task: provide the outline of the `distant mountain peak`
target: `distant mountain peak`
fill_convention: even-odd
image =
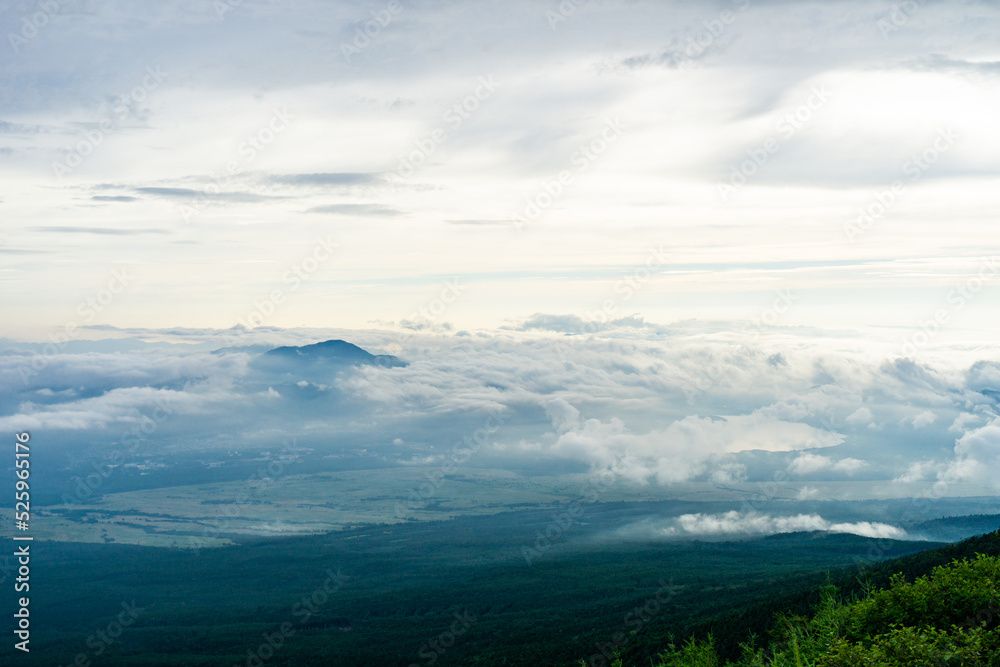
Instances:
[[[333,339],[303,346],[282,346],[266,352],[257,359],[269,368],[277,364],[302,362],[340,366],[361,364],[370,365],[380,365],[390,367],[406,366],[405,362],[392,355],[373,355],[360,347],[344,340]]]

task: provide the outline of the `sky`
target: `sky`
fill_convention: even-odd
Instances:
[[[46,0],[0,3],[0,288],[7,315],[0,324],[3,428],[56,429],[70,443],[114,442],[166,398],[186,417],[158,432],[164,442],[233,443],[220,435],[235,409],[245,419],[228,432],[262,444],[283,430],[303,436],[336,429],[348,444],[390,442],[399,461],[435,463],[491,410],[510,415],[509,427],[479,454],[483,465],[560,461],[614,472],[637,484],[768,479],[778,471],[805,482],[839,480],[991,490],[1000,455],[1000,422],[996,419],[999,253],[992,226],[999,201],[1000,8],[989,2],[665,2],[577,0],[522,2],[340,2]],[[248,368],[267,344],[304,344],[335,337],[410,361],[407,367],[362,369],[332,385],[255,386]],[[323,398],[303,408],[298,390]]]
[[[991,214],[997,208],[998,9],[989,2],[570,2],[189,2],[135,3],[59,0],[5,3],[0,22],[0,197],[3,300],[18,314],[1,325],[4,335],[40,341],[69,322],[134,327],[230,327],[234,324],[365,328],[422,317],[463,327],[496,328],[545,312],[594,319],[611,298],[617,318],[637,314],[654,321],[755,319],[784,289],[797,295],[784,323],[831,327],[911,327],[949,305],[949,294],[975,279],[985,286],[940,334],[955,339],[988,338],[996,318]],[[461,296],[433,318],[425,313],[451,279],[464,286]]]

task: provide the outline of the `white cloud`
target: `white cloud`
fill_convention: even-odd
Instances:
[[[213,390],[200,393],[143,387],[113,389],[99,397],[83,399],[52,405],[25,403],[20,406],[17,414],[0,418],[0,429],[11,430],[84,430],[103,429],[115,425],[140,423],[147,414],[159,410],[163,415],[205,413],[227,400],[228,396],[221,391]]]
[[[819,495],[819,490],[816,488],[807,486],[803,486],[799,491],[797,495],[797,499],[801,501],[813,499]]]
[[[735,416],[708,418],[692,415],[672,422],[666,429],[640,434],[632,433],[620,419],[614,418],[606,422],[594,419],[585,420],[580,427],[561,433],[551,450],[554,454],[587,462],[597,467],[613,470],[624,478],[643,483],[654,480],[662,484],[684,481],[703,472],[709,460],[719,455],[754,450],[776,452],[815,447],[821,439],[837,445],[839,437],[801,423],[776,421],[762,422],[752,416]]]
[[[893,482],[906,483],[924,481],[930,475],[940,469],[940,465],[933,461],[918,461],[910,464],[904,473],[894,478]]]
[[[954,448],[955,457],[938,477],[945,483],[965,482],[973,482],[990,485],[1000,490],[1000,418],[987,425],[969,432],[957,440]]]
[[[747,480],[747,469],[744,464],[726,463],[717,467],[710,473],[709,480],[716,484],[731,484],[735,482],[741,482]]]
[[[824,456],[809,452],[806,452],[793,459],[786,469],[792,474],[802,476],[808,476],[826,470],[832,470],[852,475],[868,466],[867,462],[854,458],[849,457],[835,461],[829,457]]]
[[[762,513],[730,511],[722,514],[686,514],[673,519],[655,530],[661,537],[698,536],[765,535],[783,533],[813,531],[836,533],[847,533],[868,537],[903,539],[907,537],[906,531],[892,525],[871,522],[833,523],[816,514],[799,514],[792,516],[774,516]]]
[[[902,424],[910,423],[914,429],[920,429],[934,423],[938,417],[932,410],[925,410],[911,417],[905,418],[899,423]]]
[[[566,401],[564,398],[553,398],[542,403],[548,415],[552,420],[554,428],[559,432],[563,433],[575,428],[579,428],[580,422],[580,412]]]
[[[848,474],[853,474],[869,466],[866,461],[848,457],[837,461],[832,467],[833,470],[844,472]]]
[[[965,412],[963,412],[957,416],[948,430],[961,433],[967,431],[969,426],[977,423],[983,420],[983,416]]]
[[[857,425],[870,425],[873,421],[873,414],[869,408],[865,407],[861,407],[844,419],[848,424]]]
[[[19,404],[18,371],[32,357],[9,351],[0,355],[0,397],[9,410],[0,420],[10,428],[56,428],[76,431],[81,439],[106,442],[150,408],[155,397],[166,391],[179,409],[199,418],[174,421],[155,436],[173,433],[178,446],[229,445],[231,440],[341,432],[390,444],[396,437],[424,458],[481,428],[487,413],[503,414],[505,425],[489,438],[480,453],[495,465],[545,465],[554,458],[596,470],[608,470],[634,484],[666,484],[702,479],[722,485],[770,478],[781,468],[805,481],[839,479],[862,472],[920,480],[938,471],[907,465],[935,457],[933,447],[914,441],[909,420],[903,430],[891,419],[876,441],[862,429],[837,432],[836,414],[870,416],[857,408],[862,398],[875,414],[957,414],[971,404],[978,415],[983,394],[968,391],[964,370],[926,364],[884,364],[856,350],[827,351],[788,334],[779,346],[736,344],[720,340],[721,325],[679,323],[666,328],[607,330],[599,336],[561,337],[545,332],[489,331],[401,334],[394,331],[271,330],[254,333],[253,342],[301,344],[342,337],[378,353],[395,346],[410,365],[397,368],[365,367],[328,379],[256,377],[247,364],[258,352],[204,353],[213,337],[227,345],[225,332],[142,332],[146,335],[198,341],[199,352],[180,345],[134,352],[59,354],[32,380],[30,401]],[[949,479],[973,479],[972,463],[952,469]],[[835,454],[837,444],[852,453],[865,450],[864,460]],[[939,420],[923,427],[931,435],[947,426]],[[958,424],[974,424],[974,417],[960,417]]]
[[[833,463],[831,459],[824,456],[811,453],[803,453],[794,459],[788,466],[788,471],[793,474],[800,475],[808,475],[831,467]]]

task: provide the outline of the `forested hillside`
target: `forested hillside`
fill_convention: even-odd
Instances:
[[[829,667],[938,665],[960,667],[991,667],[1000,664],[1000,533],[995,532],[950,546],[883,563],[857,577],[854,584],[846,580],[846,591],[831,583],[809,594],[820,598],[810,614],[795,613],[807,596],[785,597],[715,621],[713,627],[728,626],[730,637],[741,630],[746,633],[737,658],[725,659],[732,646],[726,645],[721,653],[713,634],[676,644],[671,642],[658,657],[657,667]],[[739,620],[761,619],[782,602],[789,606],[771,617],[771,632],[762,638],[751,629],[754,623]]]

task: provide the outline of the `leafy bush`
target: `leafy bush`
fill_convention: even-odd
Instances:
[[[811,618],[800,616],[779,616],[768,648],[755,648],[752,641],[743,645],[743,657],[736,662],[727,662],[727,667],[896,667],[919,665],[957,667],[1000,667],[1000,558],[980,555],[973,559],[955,560],[950,565],[937,567],[928,575],[909,583],[901,574],[893,577],[887,589],[869,592],[861,601],[839,602],[834,586],[823,589],[821,601]],[[659,657],[659,667],[718,667],[720,663],[711,637],[703,641],[691,640],[680,646],[670,645]]]

